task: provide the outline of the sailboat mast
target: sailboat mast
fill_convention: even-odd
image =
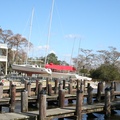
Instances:
[[[47,59],[48,47],[50,39],[50,33],[52,21],[53,10],[54,6],[54,0],[52,2],[52,7],[50,17],[49,25],[48,32],[48,36],[46,49],[45,58],[45,65],[47,61]]]
[[[26,63],[27,65],[29,54],[30,41],[32,29],[32,25],[34,12],[34,8],[33,7],[32,12],[30,24],[30,30],[28,40],[28,45],[27,48],[28,46],[27,52],[27,56]]]

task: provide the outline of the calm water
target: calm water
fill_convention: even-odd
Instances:
[[[104,116],[104,114],[98,113],[93,113],[96,117],[97,118],[90,117],[89,118],[87,114],[85,114],[82,116],[82,120],[120,120],[120,110],[115,110],[116,113],[111,115],[112,116],[108,119],[105,119]],[[15,113],[16,112],[20,112],[21,111],[20,108],[20,103],[16,103]],[[5,112],[9,112],[9,111],[8,107],[2,107],[2,112],[4,113]],[[118,84],[117,85],[117,91],[120,91],[120,83]],[[86,99],[84,99],[84,103],[86,103]],[[109,87],[110,85],[109,84],[105,85]],[[73,120],[71,119],[63,119],[66,120]],[[52,119],[54,120],[58,120],[57,117],[56,119]],[[68,102],[64,103],[67,104],[67,103]],[[75,101],[74,102],[75,104]]]

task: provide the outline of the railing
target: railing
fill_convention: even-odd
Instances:
[[[7,61],[7,56],[1,56],[0,54],[0,61]]]
[[[8,49],[7,44],[0,44],[0,48],[4,49]]]

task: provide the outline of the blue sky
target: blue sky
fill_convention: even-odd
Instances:
[[[74,56],[72,57],[77,57],[78,53],[79,43],[80,41],[80,48],[93,50],[93,52],[94,52],[98,50],[107,50],[109,46],[111,46],[116,47],[119,52],[120,50],[120,14],[120,0],[55,0],[54,5],[52,21],[50,33],[48,54],[50,51],[54,51],[58,57],[58,59],[63,60],[69,61],[70,59],[70,55]],[[32,13],[32,9],[34,8],[34,12],[33,19],[31,35],[30,40],[34,45],[34,49],[30,54],[31,56],[35,56],[39,57],[45,55],[45,47],[47,43],[48,37],[49,20],[51,8],[52,6],[52,0],[1,0],[0,3],[0,25],[2,29],[7,30],[9,29],[12,30],[14,34],[18,34],[17,33],[21,34],[27,38],[29,37],[30,27],[30,18]],[[73,54],[72,54],[72,50],[73,50]]]

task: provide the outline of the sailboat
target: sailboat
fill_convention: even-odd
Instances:
[[[23,73],[26,73],[28,77],[29,76],[32,76],[32,74],[45,74],[50,75],[52,73],[51,69],[47,69],[47,68],[40,67],[37,65],[33,65],[27,64],[27,58],[26,60],[26,64],[19,65],[17,64],[13,64],[12,67],[13,70]],[[30,34],[31,34],[32,21],[33,17],[34,10],[33,8],[32,14],[30,28]],[[28,52],[29,50],[29,42],[28,43]],[[29,36],[29,40],[30,40],[30,35]],[[28,53],[27,54],[28,56]]]

